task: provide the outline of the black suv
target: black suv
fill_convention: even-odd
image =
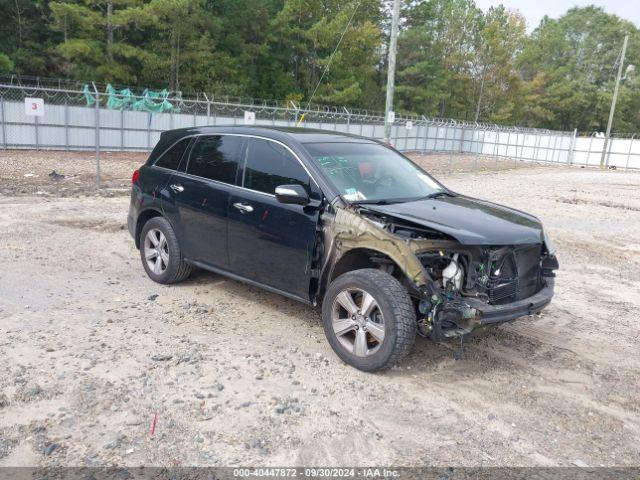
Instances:
[[[454,193],[394,149],[367,138],[316,130],[252,127],[198,127],[164,132],[146,163],[133,176],[128,227],[140,252],[143,266],[152,280],[166,284],[185,280],[196,266],[314,305],[322,304],[322,319],[327,339],[338,356],[357,369],[373,371],[388,367],[408,353],[417,333],[438,340],[463,337],[477,328],[536,313],[551,301],[557,262],[552,246],[536,217],[509,208]]]

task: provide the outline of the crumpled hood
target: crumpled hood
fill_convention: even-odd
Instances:
[[[368,209],[385,215],[400,218],[445,233],[465,245],[516,245],[542,243],[544,238],[541,222],[535,217],[520,211],[489,202],[457,195],[445,196],[422,200],[386,205],[365,205]]]

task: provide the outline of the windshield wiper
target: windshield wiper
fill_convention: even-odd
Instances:
[[[382,199],[384,200],[370,200],[352,201],[351,203],[355,204],[370,205],[388,205],[403,202],[407,200],[386,200]]]
[[[415,201],[438,198],[445,196],[454,197],[455,195],[450,192],[443,190],[444,191],[435,192],[422,197],[420,197],[414,200]]]
[[[363,200],[349,201],[353,204],[366,205],[387,205],[410,202],[428,199],[437,198],[444,196],[456,196],[452,193],[447,191],[438,191],[425,196],[417,198],[407,198],[391,199],[369,200]]]

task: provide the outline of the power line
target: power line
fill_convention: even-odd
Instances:
[[[308,110],[315,95],[320,85],[332,62],[333,58],[339,47],[348,29],[349,28],[362,0],[359,0],[354,10],[351,15],[347,24],[341,35],[339,40],[334,50],[331,55],[327,64],[308,102],[307,106],[307,110]]]

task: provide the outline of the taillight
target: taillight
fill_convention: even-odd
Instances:
[[[133,173],[132,178],[132,184],[138,184],[139,180],[139,170],[136,169]]]

